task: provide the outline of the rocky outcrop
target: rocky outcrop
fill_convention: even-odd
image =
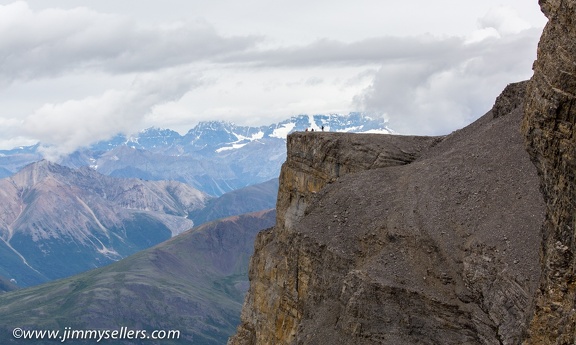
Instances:
[[[524,84],[510,86],[495,106],[498,111],[490,112],[475,123],[446,137],[434,138],[379,135],[345,135],[321,132],[292,134],[288,141],[288,157],[281,174],[275,227],[258,235],[249,273],[251,283],[242,313],[242,322],[230,344],[518,344],[525,335],[534,295],[540,280],[539,260],[540,226],[544,216],[544,203],[538,189],[537,173],[526,152],[518,129],[522,116]]]
[[[576,308],[575,304],[576,292],[576,244],[575,237],[576,217],[576,177],[576,17],[576,0],[540,0],[541,9],[549,19],[538,47],[538,57],[534,67],[534,75],[529,84],[527,103],[525,108],[526,116],[523,127],[528,149],[541,177],[541,187],[546,203],[547,214],[543,227],[542,266],[543,271],[542,282],[536,304],[535,316],[530,327],[530,336],[526,344],[574,344],[576,340]]]
[[[377,134],[351,135],[344,133],[322,133],[322,135],[290,135],[287,142],[288,158],[281,170],[277,209],[286,210],[278,214],[278,222],[288,228],[303,215],[312,197],[326,185],[347,174],[372,169],[407,164],[415,160],[423,149],[436,143],[440,138],[433,137],[393,136],[382,136]]]

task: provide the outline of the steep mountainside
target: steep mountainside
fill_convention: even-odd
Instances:
[[[116,263],[69,278],[30,288],[7,293],[0,295],[0,344],[18,343],[12,337],[12,328],[63,330],[66,326],[76,330],[97,329],[119,330],[121,326],[136,330],[147,330],[149,335],[153,330],[180,330],[182,336],[176,341],[164,340],[158,343],[148,339],[141,344],[181,344],[210,345],[223,344],[238,324],[242,300],[248,286],[247,276],[248,262],[253,250],[253,242],[257,232],[274,224],[275,213],[271,210],[229,218],[206,224],[179,235],[155,247],[142,251]],[[48,344],[60,343],[56,340],[44,342]],[[68,339],[67,344],[79,343]],[[40,340],[33,344],[43,344]]]
[[[205,207],[201,209],[195,210],[189,213],[189,218],[193,219],[195,224],[199,225],[209,221],[227,217],[246,213],[255,212],[259,210],[275,208],[278,192],[278,178],[269,181],[229,192],[217,198],[209,199],[206,203]]]
[[[205,194],[182,183],[171,181],[144,181],[136,179],[118,179],[102,175],[88,168],[75,170],[45,161],[41,161],[28,166],[12,177],[0,180],[0,258],[0,275],[16,280],[19,286],[28,286],[52,279],[61,278],[110,263],[133,253],[161,242],[192,227],[194,222],[187,218],[189,212],[203,207],[208,198]]]
[[[576,220],[576,59],[576,0],[540,0],[541,9],[549,19],[539,44],[537,61],[534,65],[534,75],[529,84],[527,103],[525,108],[526,116],[523,126],[528,149],[541,177],[541,185],[547,207],[546,220],[543,227],[542,267],[543,274],[534,318],[530,328],[530,337],[526,344],[576,344],[576,242],[575,238]]]
[[[18,289],[18,287],[11,281],[5,278],[0,276],[0,293],[11,291]]]
[[[526,83],[509,86],[499,99],[493,110],[468,127],[441,138],[322,133],[296,133],[289,136],[287,162],[282,166],[275,228],[258,234],[250,269],[250,287],[242,313],[242,323],[230,344],[518,344],[524,336],[540,274],[538,250],[545,207],[539,190],[537,173],[525,150],[519,129]]]

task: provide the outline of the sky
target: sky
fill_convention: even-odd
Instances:
[[[301,114],[323,114],[361,111],[387,120],[390,128],[400,134],[443,135],[467,125],[489,110],[506,84],[531,78],[538,40],[546,21],[536,1],[406,0],[401,2],[385,0],[210,0],[44,0],[10,1],[0,0],[0,150],[41,142],[47,156],[63,155],[119,133],[130,134],[149,127],[169,128],[184,134],[200,121],[221,120],[243,125],[267,125]]]

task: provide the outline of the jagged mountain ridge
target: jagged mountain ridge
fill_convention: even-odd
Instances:
[[[100,142],[62,158],[59,164],[75,168],[88,166],[101,173],[116,177],[132,177],[150,180],[175,180],[189,184],[195,188],[215,196],[219,196],[227,192],[278,177],[280,167],[286,156],[285,141],[287,133],[309,129],[320,130],[324,126],[326,131],[351,132],[367,132],[390,133],[383,118],[372,118],[360,113],[352,113],[347,115],[300,115],[276,124],[256,127],[238,126],[228,122],[216,121],[202,122],[183,136],[169,129],[150,128],[132,136],[118,135],[110,140]],[[0,151],[0,167],[15,172],[23,165],[40,159],[39,145],[7,151]]]
[[[71,275],[110,263],[165,240],[192,227],[194,222],[187,217],[190,212],[204,207],[209,196],[185,184],[174,181],[146,181],[135,179],[120,179],[106,176],[86,167],[75,170],[43,160],[29,165],[14,175],[0,180],[0,236],[0,255],[3,259],[0,268],[0,274],[16,280],[20,286],[26,286]]]
[[[183,153],[205,153],[209,155],[216,152],[238,149],[249,142],[262,139],[272,138],[285,139],[288,134],[296,131],[315,130],[320,132],[323,126],[326,131],[339,132],[385,133],[393,132],[386,126],[385,120],[375,119],[361,113],[351,113],[347,115],[332,114],[328,115],[299,115],[272,125],[260,126],[238,126],[231,122],[219,121],[207,121],[201,122],[181,137],[177,132],[167,129],[149,128],[131,136],[118,135],[112,140],[98,143],[91,148],[108,149],[124,144],[129,147],[151,151],[165,151]],[[173,151],[176,146],[180,150]]]
[[[11,336],[13,327],[62,330],[66,327],[77,329],[117,329],[121,326],[148,331],[159,329],[181,331],[181,337],[178,341],[162,340],[162,344],[183,344],[214,345],[224,343],[233,332],[238,323],[243,297],[248,285],[248,262],[253,250],[253,241],[257,232],[273,225],[275,214],[274,210],[269,210],[232,217],[202,225],[149,249],[140,252],[113,264],[65,279],[0,295],[0,343],[5,344],[20,343]],[[33,344],[52,344],[55,342],[36,340]],[[69,340],[65,343],[75,344],[84,342]],[[135,344],[118,341],[114,344]],[[156,343],[151,340],[145,342]]]

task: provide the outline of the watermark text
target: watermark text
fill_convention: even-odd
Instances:
[[[87,330],[74,329],[70,327],[65,327],[64,330],[49,330],[25,329],[17,327],[13,329],[12,335],[15,339],[38,340],[56,340],[64,343],[69,340],[93,340],[97,343],[110,340],[174,340],[180,339],[180,330],[156,330],[152,331],[142,330],[135,330],[124,327],[114,330],[107,329]]]

